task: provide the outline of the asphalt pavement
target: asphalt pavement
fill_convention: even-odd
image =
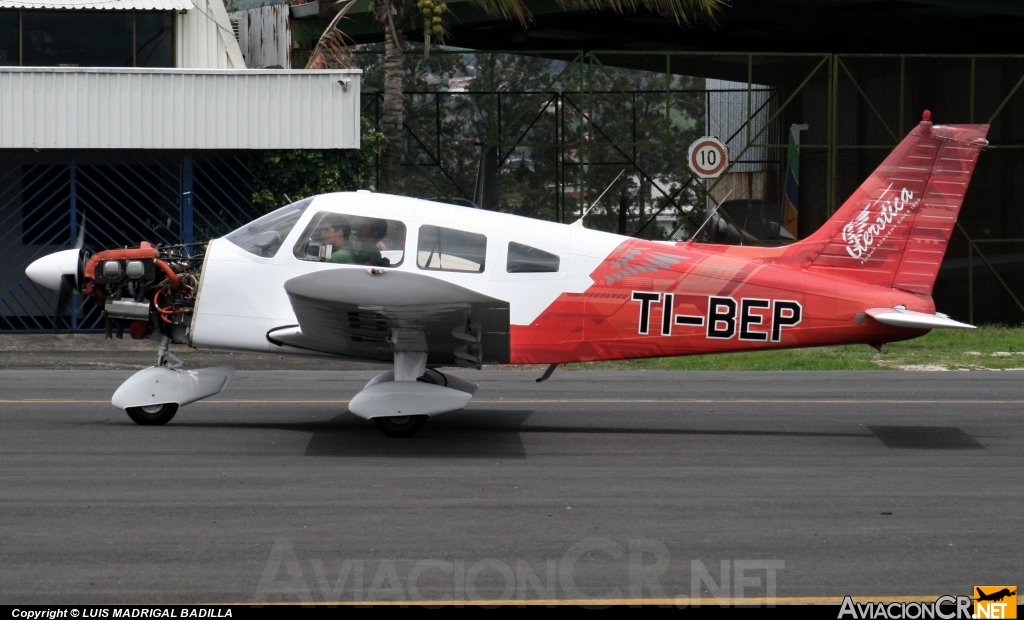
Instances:
[[[183,408],[165,427],[137,427],[108,400],[131,370],[50,370],[0,369],[0,603],[209,603],[213,602],[527,599],[757,597],[927,597],[970,593],[972,586],[1022,582],[1024,479],[1024,374],[1013,372],[652,372],[562,371],[538,385],[539,371],[457,372],[482,386],[467,409],[436,418],[414,439],[390,439],[346,411],[346,401],[376,373],[371,371],[295,370],[239,371],[224,394]]]

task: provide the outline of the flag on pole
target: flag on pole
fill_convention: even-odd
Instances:
[[[808,129],[808,123],[791,125],[787,151],[787,167],[783,198],[783,227],[782,235],[796,239],[798,234],[799,206],[799,156],[800,132]]]

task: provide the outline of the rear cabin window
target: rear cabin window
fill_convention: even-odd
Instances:
[[[420,227],[417,253],[417,264],[420,269],[477,273],[481,273],[485,270],[486,239],[484,235],[451,229],[425,225]]]
[[[337,213],[318,212],[314,216],[294,247],[294,255],[300,260],[331,263],[389,267],[397,267],[403,262],[406,237],[406,225],[399,221]]]
[[[509,242],[506,269],[508,273],[539,273],[558,272],[560,261],[559,256],[527,245],[514,242]]]

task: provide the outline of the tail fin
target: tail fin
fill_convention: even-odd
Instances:
[[[816,250],[808,268],[859,281],[926,294],[931,292],[981,149],[987,144],[988,125],[961,125],[933,126],[926,110],[923,119],[821,229],[797,245]],[[800,252],[805,261],[808,254]]]

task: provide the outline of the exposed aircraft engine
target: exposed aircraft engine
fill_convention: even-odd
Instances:
[[[196,299],[204,256],[202,244],[157,246],[143,241],[139,247],[103,251],[84,259],[79,281],[81,292],[95,298],[105,313],[108,338],[115,329],[120,334],[124,326],[128,325],[131,338],[143,339],[155,333],[169,336],[174,343],[186,343]]]

